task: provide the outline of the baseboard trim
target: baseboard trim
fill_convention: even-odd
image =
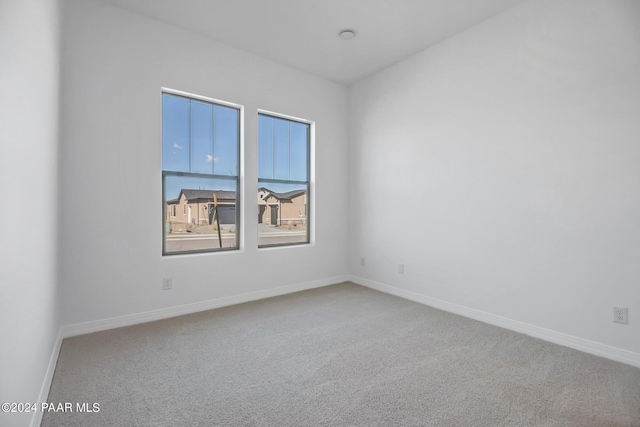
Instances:
[[[134,314],[63,326],[61,332],[64,338],[143,323],[169,318],[252,301],[283,295],[300,291],[332,285],[350,280],[350,276],[344,275],[290,285],[257,291],[188,304],[176,306]]]
[[[59,331],[54,344],[43,382],[37,402],[38,406],[47,401],[55,370],[63,339],[62,328]],[[38,427],[42,424],[43,412],[39,409],[33,413],[30,425],[32,427]]]
[[[355,283],[366,287],[449,312],[507,329],[587,353],[606,358],[640,368],[640,354],[555,331],[522,322],[492,314],[417,293],[356,276],[351,276],[350,280]]]

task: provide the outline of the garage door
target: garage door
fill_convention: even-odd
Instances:
[[[236,220],[236,206],[218,206],[218,210],[220,218],[220,224],[227,225],[231,224],[235,224]]]

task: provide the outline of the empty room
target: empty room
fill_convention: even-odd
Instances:
[[[0,0],[1,182],[3,196],[1,262],[0,426],[640,426],[640,3],[636,0],[263,0]]]

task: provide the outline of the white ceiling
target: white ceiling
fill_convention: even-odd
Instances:
[[[526,0],[286,0],[101,0],[106,2],[200,34],[236,47],[343,84],[350,84],[499,13]],[[347,28],[357,30],[357,37],[347,42],[338,37],[339,31]]]

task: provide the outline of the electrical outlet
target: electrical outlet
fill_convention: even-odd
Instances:
[[[617,323],[624,324],[628,324],[628,308],[624,307],[614,307],[614,322]]]
[[[365,265],[366,267],[366,261],[364,257],[361,257],[360,264],[360,265],[364,267]]]
[[[398,273],[400,274],[404,274],[404,264],[398,264]]]
[[[172,278],[163,278],[163,290],[171,290],[172,288]]]

